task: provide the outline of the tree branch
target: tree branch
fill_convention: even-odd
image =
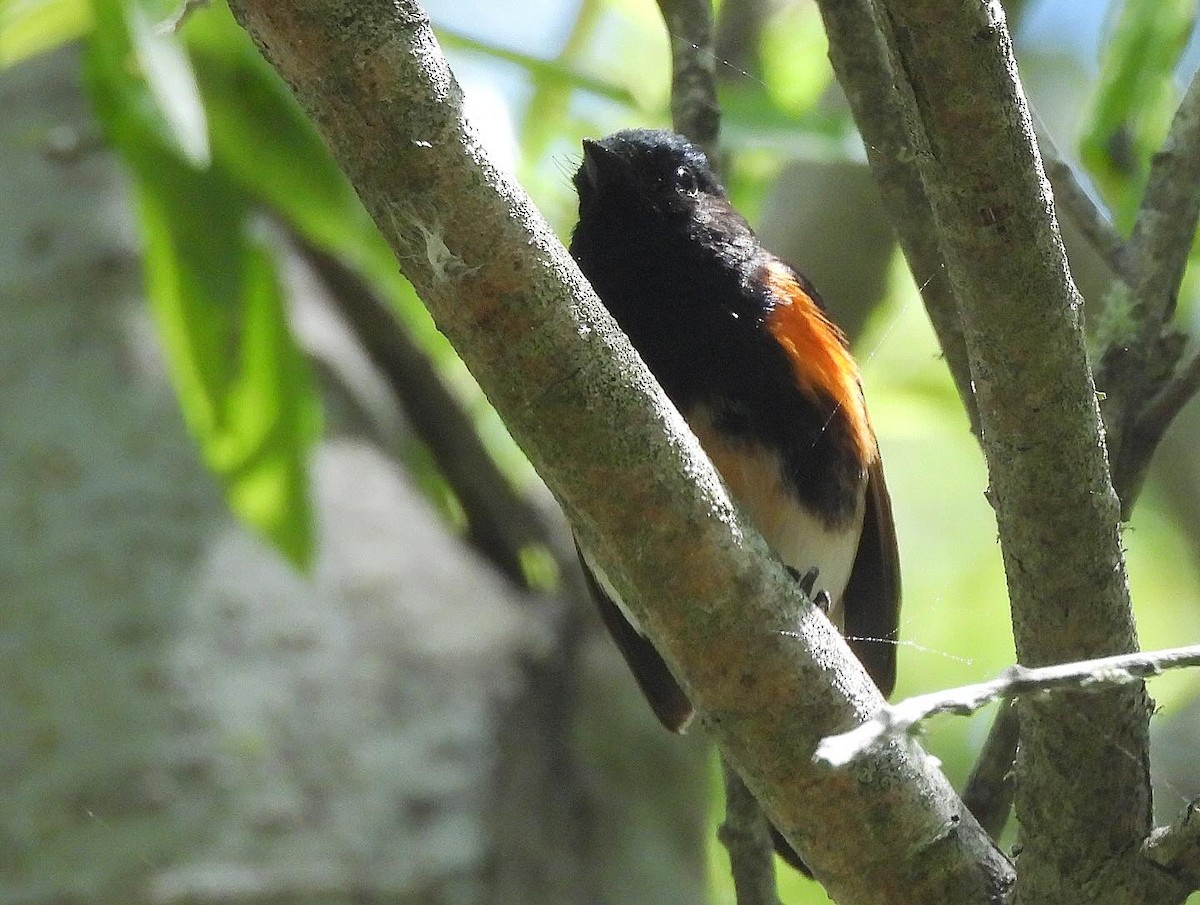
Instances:
[[[679,675],[706,724],[781,832],[801,849],[834,898],[848,903],[991,902],[1004,899],[1012,869],[953,794],[945,779],[919,749],[890,748],[843,771],[818,770],[809,759],[821,734],[870,716],[883,702],[839,636],[738,514],[696,442],[523,193],[490,165],[462,117],[461,95],[420,8],[407,0],[235,0],[233,11],[296,93],[396,252],[402,267],[600,563]]]
[[[922,297],[975,437],[980,439],[980,423],[958,309],[946,272],[907,120],[914,103],[907,82],[895,74],[885,24],[878,18],[874,0],[818,0],[829,41],[831,61],[860,131],[883,203]],[[1017,744],[1012,732],[1004,732],[1015,723],[1015,715],[1004,726],[994,725],[988,741],[1010,741],[1008,755],[989,747],[987,764],[979,764],[971,777],[982,783],[994,765],[1008,757],[1001,776],[1010,775]],[[1011,795],[988,799],[989,808],[984,815],[991,825],[1004,825],[1011,807]],[[982,803],[976,796],[991,785],[969,782],[965,793],[974,799],[973,815]],[[998,832],[989,828],[989,834],[996,838]]]
[[[963,802],[993,839],[998,841],[1010,815],[1015,788],[1014,764],[1019,738],[1019,718],[1017,709],[1009,702],[1001,705],[994,719],[983,747],[972,769],[962,795]]]
[[[1200,644],[1179,648],[1109,657],[1030,669],[1015,664],[994,680],[912,697],[880,709],[875,716],[849,731],[823,739],[814,756],[832,766],[842,766],[880,742],[912,734],[918,725],[933,715],[947,713],[969,715],[995,700],[1030,696],[1034,693],[1067,690],[1094,692],[1132,683],[1176,668],[1200,666]]]
[[[703,148],[710,161],[717,163],[720,159],[718,144],[720,113],[716,95],[714,32],[711,0],[657,0],[669,37],[672,60],[671,112],[675,130]]]
[[[1178,293],[1200,217],[1200,73],[1192,81],[1176,113],[1163,148],[1153,159],[1147,185],[1127,250],[1132,324],[1126,325],[1106,352],[1097,382],[1109,397],[1104,409],[1110,434],[1117,443],[1113,463],[1114,480],[1127,517],[1142,484],[1151,458],[1169,422],[1162,419],[1168,410],[1160,406],[1148,418],[1142,407],[1162,401],[1182,406],[1179,394],[1189,386],[1187,373],[1171,378],[1183,347],[1183,338],[1167,326],[1175,310]]]
[[[1142,342],[1151,341],[1174,312],[1179,285],[1182,280],[1200,216],[1200,73],[1193,79],[1174,117],[1165,144],[1154,157],[1129,244],[1130,269],[1135,274],[1134,289],[1135,312],[1142,325]]]
[[[1130,457],[1136,456],[1148,460],[1154,449],[1181,410],[1200,390],[1200,352],[1191,358],[1141,411],[1136,425],[1127,438],[1127,444],[1140,444],[1145,448],[1137,453],[1130,451]]]
[[[776,884],[773,847],[770,826],[758,802],[731,765],[722,760],[722,767],[726,804],[726,817],[719,830],[719,839],[729,853],[737,905],[779,905]]]
[[[1190,890],[1200,889],[1200,799],[1188,804],[1178,819],[1169,827],[1157,829],[1145,844],[1144,853],[1155,864],[1177,878]]]
[[[894,72],[888,43],[873,0],[817,0],[830,44],[830,59],[864,141],[870,167],[881,192],[882,201],[919,290],[974,433],[979,437],[979,420],[959,314],[947,276],[937,234],[913,148],[906,112],[913,105],[907,84]]]
[[[1070,278],[1029,117],[1017,76],[1009,37],[1000,5],[939,0],[881,0],[894,33],[898,71],[912,89],[913,105],[905,111],[912,125],[916,154],[959,308],[983,430],[983,439],[1013,612],[1019,662],[1034,666],[1137,651],[1119,532],[1120,509],[1108,475],[1101,424],[1080,317],[1081,300]],[[1148,699],[1139,683],[1089,698],[1085,720],[1075,694],[1021,700],[1021,751],[1017,806],[1023,845],[1017,895],[1029,901],[1083,902],[1083,890],[1109,865],[1114,853],[1136,851],[1149,830]]]

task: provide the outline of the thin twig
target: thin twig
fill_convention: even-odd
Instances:
[[[998,839],[1007,821],[1011,810],[1015,783],[1013,770],[1019,737],[1019,721],[1017,709],[1009,702],[1002,704],[997,712],[982,750],[977,758],[962,794],[963,802],[993,839]]]
[[[719,160],[718,139],[720,116],[716,95],[715,62],[712,8],[710,0],[657,0],[669,36],[672,60],[671,111],[675,130],[703,148],[710,160],[715,163]]]
[[[1143,320],[1143,342],[1151,341],[1174,312],[1178,291],[1192,246],[1200,213],[1200,76],[1199,72],[1193,79],[1174,117],[1164,145],[1152,161],[1147,184],[1129,244],[1130,268],[1136,277],[1134,284],[1135,303]]]
[[[722,756],[721,761],[724,780],[726,804],[726,816],[718,832],[718,838],[729,853],[737,905],[778,905],[775,876],[773,847],[769,823],[757,801],[734,768]]]
[[[1096,382],[1109,398],[1105,410],[1112,452],[1114,483],[1121,497],[1123,514],[1127,518],[1143,482],[1151,458],[1172,419],[1195,390],[1189,367],[1172,377],[1184,339],[1167,326],[1175,310],[1177,296],[1200,217],[1200,75],[1195,76],[1177,111],[1162,150],[1153,158],[1148,183],[1127,249],[1127,267],[1132,297],[1133,335],[1119,336],[1104,356]]]
[[[1117,232],[1108,213],[1100,207],[1080,182],[1075,169],[1064,160],[1040,117],[1035,112],[1033,119],[1044,168],[1053,189],[1056,209],[1067,214],[1116,278],[1129,284],[1127,244]]]
[[[1102,691],[1157,675],[1167,670],[1200,665],[1200,644],[1192,646],[1114,656],[1032,669],[1019,666],[1010,667],[995,680],[912,697],[893,705],[886,705],[870,720],[847,732],[824,739],[817,748],[815,759],[834,767],[843,766],[882,739],[910,735],[916,726],[932,715],[943,713],[969,715],[992,701],[1056,690]]]

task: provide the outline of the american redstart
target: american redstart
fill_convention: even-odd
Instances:
[[[899,562],[890,501],[856,366],[842,333],[829,318],[817,292],[802,275],[763,247],[743,217],[734,208],[699,147],[668,131],[627,130],[598,141],[584,140],[584,159],[573,180],[579,196],[579,216],[569,250],[598,295],[697,436],[738,506],[789,568],[824,605],[884,695],[893,688],[900,593]],[[658,718],[670,730],[682,732],[694,713],[689,700],[608,582],[581,549],[581,559],[600,612]],[[789,847],[777,837],[779,852],[803,869]]]

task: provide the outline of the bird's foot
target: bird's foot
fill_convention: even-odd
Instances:
[[[809,568],[803,574],[788,565],[788,570],[798,582],[805,595],[824,613],[828,614],[831,604],[831,598],[829,593],[825,588],[818,589],[814,588],[819,575],[819,568],[815,566]]]

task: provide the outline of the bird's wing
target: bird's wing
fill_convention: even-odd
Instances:
[[[898,551],[890,497],[885,483],[881,461],[877,457],[869,468],[863,529],[856,557],[843,598],[844,614],[844,633],[851,647],[885,696],[894,688],[896,673],[896,651],[901,593]]]
[[[663,660],[651,643],[627,617],[610,585],[593,566],[576,540],[576,546],[585,578],[592,596],[598,607],[602,619],[628,664],[638,684],[660,722],[670,731],[680,733],[685,731],[694,714],[691,703]]]

